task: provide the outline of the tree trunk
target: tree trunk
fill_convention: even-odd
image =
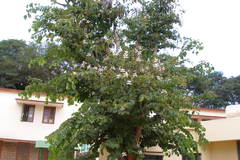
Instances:
[[[134,147],[138,148],[139,147],[141,142],[140,141],[141,136],[142,132],[142,128],[144,128],[142,126],[138,126],[137,128],[136,126],[135,133],[135,142]],[[136,160],[136,155],[132,154],[127,154],[127,155],[126,159],[129,160]]]
[[[127,160],[136,160],[136,155],[130,154],[127,155]]]
[[[140,141],[141,136],[142,132],[142,128],[144,128],[142,126],[138,126],[137,128],[136,126],[135,137],[135,144],[136,142],[135,147],[139,147],[141,142]]]

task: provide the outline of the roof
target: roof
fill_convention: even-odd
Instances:
[[[35,100],[27,99],[16,98],[17,103],[24,104],[28,104],[32,105],[30,104],[38,105],[53,106],[59,107],[63,107],[64,103],[62,102],[48,102],[46,105],[46,101],[39,100]]]
[[[35,148],[47,148],[45,149],[49,148],[50,144],[46,141],[38,140],[40,141],[36,141],[35,146]]]
[[[12,89],[6,88],[0,88],[0,92],[4,92],[13,93],[19,93],[25,90]],[[41,96],[45,96],[45,93],[40,93]]]
[[[8,138],[0,138],[0,141],[8,142],[12,142],[23,143],[30,143],[34,144],[36,142],[34,141],[28,140],[14,139],[10,138],[12,139]]]
[[[12,89],[4,88],[0,88],[0,92],[6,92],[15,93],[19,93],[23,91],[23,90]]]
[[[35,146],[35,148],[41,148],[46,149],[50,147],[50,145],[47,141],[39,140],[40,141],[36,141]],[[81,152],[88,152],[90,148],[90,145],[84,144],[83,145],[79,145],[73,149],[78,150]]]
[[[47,101],[40,100],[36,100],[26,99],[16,98],[17,103],[32,104],[42,104],[46,105],[46,102]],[[4,88],[0,88],[0,92],[4,92],[17,94],[23,91],[23,90],[12,89]],[[62,102],[48,102],[47,106],[48,105],[49,106],[54,106],[63,107],[64,103]],[[41,96],[45,96],[45,94],[44,93],[40,93]]]
[[[225,109],[217,109],[203,108],[193,108],[193,110],[204,111],[210,111],[221,112],[225,112]]]
[[[240,140],[240,124],[239,126],[240,121],[240,117],[233,117],[233,118],[215,119],[217,120],[205,121],[201,122],[201,123],[206,129],[205,135],[209,142],[220,141],[239,140]]]

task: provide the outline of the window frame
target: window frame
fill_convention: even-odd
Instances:
[[[35,105],[23,104],[22,109],[21,118],[21,122],[30,122],[34,122],[35,108]],[[24,108],[26,107],[33,108],[32,119],[30,120],[27,119],[26,121],[24,119],[23,121]],[[29,117],[29,112],[28,115]]]
[[[49,106],[44,106],[43,112],[42,123],[47,124],[54,124],[55,122],[56,108],[57,107]],[[53,118],[53,122],[49,122],[49,120],[50,115],[49,114],[48,121],[48,122],[46,122],[44,121],[45,115],[45,110],[47,109],[54,110],[53,114],[54,112]],[[51,112],[50,111],[50,113],[51,113]]]

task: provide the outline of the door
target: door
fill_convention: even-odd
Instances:
[[[4,142],[0,141],[0,160],[1,158],[2,146],[3,144],[2,143]]]
[[[38,160],[48,160],[48,150],[46,149],[39,149],[38,155],[39,153],[38,157]]]
[[[16,160],[29,160],[30,145],[31,144],[23,143],[18,143],[17,145]]]

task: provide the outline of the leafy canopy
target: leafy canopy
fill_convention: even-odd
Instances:
[[[31,60],[40,57],[44,53],[41,47],[33,43],[31,43],[27,44],[25,41],[13,39],[8,39],[10,40],[4,40],[0,41],[0,87],[2,88],[23,89],[28,85],[29,85],[29,78],[34,78],[32,77],[38,78],[44,81],[46,81],[52,74],[52,72],[46,67],[32,66],[30,69],[29,64]]]
[[[87,144],[91,146],[89,154],[79,157],[79,159],[92,159],[99,156],[99,149],[106,149],[110,154],[108,158],[113,159],[119,158],[125,152],[138,158],[142,158],[142,154],[146,147],[159,145],[165,152],[192,156],[198,149],[198,142],[204,142],[204,130],[200,124],[191,120],[191,115],[184,109],[191,109],[193,102],[197,97],[190,94],[186,84],[194,77],[193,71],[197,69],[204,71],[203,67],[186,67],[186,53],[191,52],[195,53],[202,48],[200,43],[187,38],[181,38],[177,29],[180,24],[180,12],[176,0],[126,0],[122,1],[100,0],[66,0],[62,2],[51,0],[52,5],[46,6],[30,4],[27,9],[28,13],[25,17],[31,17],[34,13],[35,17],[32,27],[34,32],[33,38],[39,42],[43,40],[56,44],[54,48],[50,50],[47,55],[38,61],[38,65],[47,65],[48,59],[52,59],[50,67],[60,67],[62,71],[52,79],[44,83],[40,80],[34,79],[21,95],[28,97],[35,93],[45,92],[48,100],[55,101],[67,98],[69,104],[82,103],[78,111],[47,138],[51,145],[51,158],[64,159],[71,159],[73,150],[78,145]],[[187,128],[192,128],[199,136],[197,142]]]
[[[240,91],[239,93],[240,85],[240,76],[233,77],[229,78],[223,76],[223,73],[219,72],[213,72],[207,75],[200,75],[196,72],[196,77],[190,82],[188,86],[189,90],[192,90],[194,95],[200,95],[204,93],[209,92],[213,93],[211,98],[207,98],[199,99],[195,104],[201,107],[212,108],[224,108],[229,105],[239,104],[240,102]]]

